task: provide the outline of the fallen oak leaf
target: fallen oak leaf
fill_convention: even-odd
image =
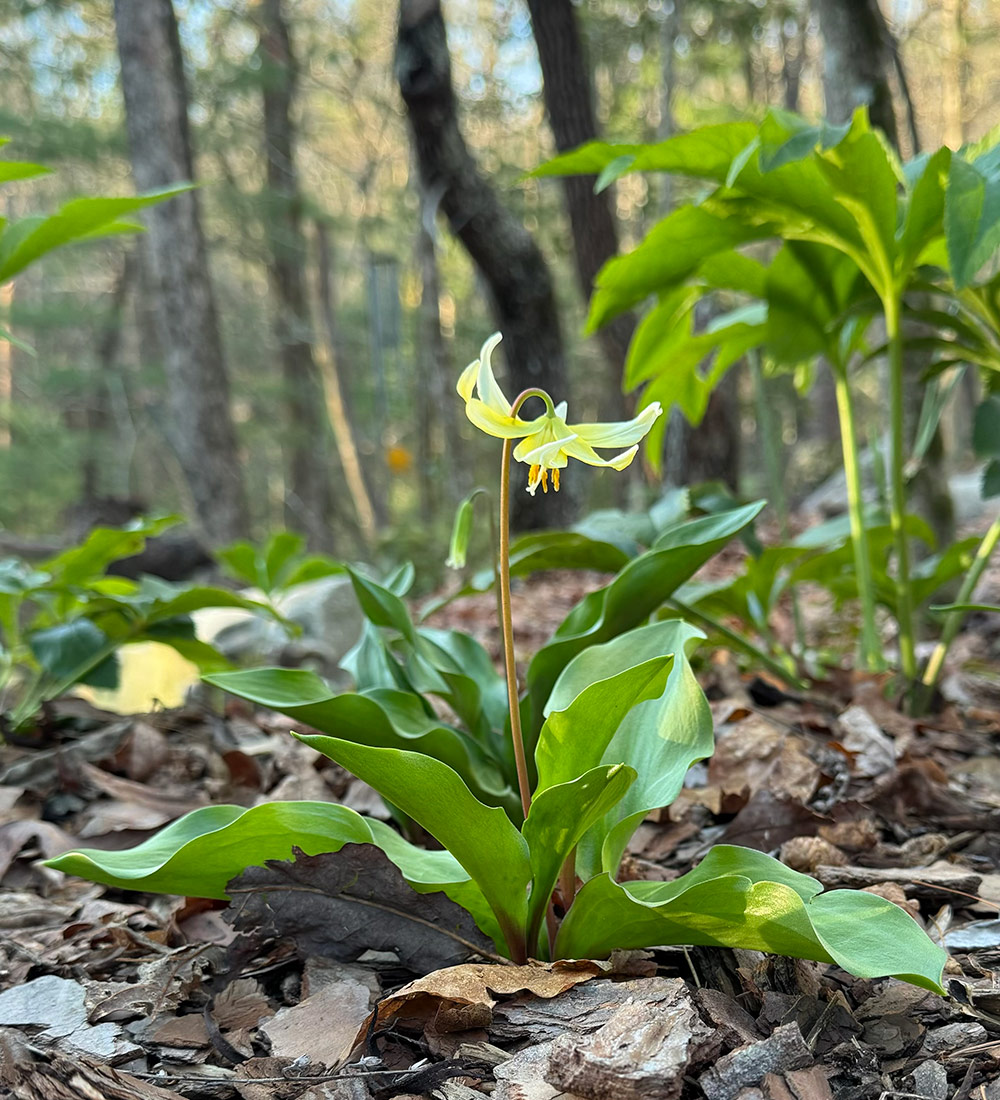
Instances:
[[[555,962],[504,966],[470,963],[436,971],[408,984],[381,1000],[358,1034],[354,1049],[371,1035],[398,1020],[418,1021],[422,1026],[429,1024],[439,1033],[489,1026],[496,1001],[491,994],[508,995],[526,991],[545,999],[551,999],[579,984],[612,971],[612,963],[587,960],[560,960]]]
[[[239,932],[294,940],[302,956],[320,956],[351,963],[368,949],[395,951],[404,966],[418,973],[451,965],[474,954],[494,958],[491,942],[479,931],[470,915],[441,892],[419,893],[407,884],[400,872],[381,850],[370,844],[345,844],[339,851],[310,856],[294,847],[292,861],[268,860],[265,867],[250,867],[227,884],[227,892],[236,904],[227,918]]]

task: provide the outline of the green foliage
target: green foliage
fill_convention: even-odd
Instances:
[[[272,614],[268,607],[222,588],[170,583],[148,575],[137,581],[108,575],[111,564],[142,552],[146,539],[179,522],[178,516],[132,523],[124,528],[96,528],[79,544],[35,566],[13,556],[0,561],[0,710],[15,729],[34,718],[41,704],[80,683],[109,688],[118,686],[117,650],[122,646],[149,640],[169,645],[205,672],[229,668],[229,662],[214,648],[196,637],[190,613],[206,607],[236,607]]]
[[[72,243],[125,233],[141,231],[143,226],[122,219],[126,216],[190,189],[191,184],[182,184],[137,197],[111,198],[81,198],[65,203],[56,214],[28,216],[12,222],[0,217],[0,284],[8,281],[38,259],[55,249]],[[36,164],[13,161],[0,161],[0,185],[45,174],[50,170]],[[0,139],[0,146],[8,140]]]
[[[236,580],[272,596],[307,581],[344,573],[344,565],[327,556],[305,553],[305,538],[292,532],[284,531],[273,534],[262,547],[246,540],[239,540],[216,552],[216,556],[227,573]]]
[[[655,225],[632,252],[609,261],[596,278],[589,319],[593,329],[646,300],[652,303],[635,334],[626,363],[626,387],[643,389],[640,403],[679,407],[692,424],[701,421],[714,386],[749,349],[761,348],[771,371],[802,368],[823,356],[835,373],[850,510],[854,583],[863,608],[861,662],[874,669],[882,663],[875,622],[876,602],[890,607],[899,624],[901,670],[909,688],[918,679],[913,612],[932,586],[961,571],[971,560],[968,545],[943,548],[940,558],[911,570],[905,480],[919,467],[953,386],[930,385],[913,455],[906,456],[902,391],[910,352],[924,355],[928,377],[968,363],[983,371],[992,390],[1000,380],[1000,276],[982,273],[1000,241],[1000,158],[995,138],[954,153],[946,147],[903,164],[860,109],[846,127],[815,126],[790,113],[771,109],[759,124],[733,123],[707,127],[648,146],[594,143],[551,160],[536,174],[598,174],[601,183],[633,170],[671,172],[709,183],[711,189],[699,202],[681,206]],[[857,366],[884,355],[889,363],[889,540],[865,530],[851,383]],[[1000,491],[1000,473],[987,404],[980,412],[979,451],[989,461],[983,491]],[[699,331],[695,308],[708,297],[728,306]],[[653,464],[661,460],[665,417],[645,441]],[[870,347],[869,333],[885,333],[885,343]],[[764,241],[780,242],[775,251],[761,249]]]
[[[760,504],[669,526],[650,548],[623,566],[611,583],[579,603],[536,657],[521,709],[538,712],[533,749],[536,778],[529,813],[522,817],[505,744],[503,687],[484,652],[467,636],[415,625],[401,599],[413,577],[405,569],[381,584],[353,569],[348,572],[369,624],[350,661],[360,690],[335,697],[310,673],[281,670],[212,674],[208,681],[326,731],[296,735],[378,790],[387,802],[424,828],[446,851],[425,853],[382,825],[334,805],[272,804],[247,810],[226,806],[197,811],[128,852],[78,851],[59,856],[51,865],[110,885],[222,897],[237,871],[270,858],[287,858],[293,842],[312,854],[361,840],[378,845],[417,891],[441,890],[468,910],[501,951],[513,958],[605,956],[616,948],[684,943],[753,948],[840,964],[865,977],[891,975],[939,991],[944,955],[904,911],[868,894],[844,891],[823,894],[819,883],[758,852],[721,846],[688,875],[670,883],[616,883],[615,878],[628,841],[649,810],[672,802],[690,765],[712,753],[712,716],[687,659],[701,634],[677,619],[645,622],[714,551],[753,520]],[[444,700],[463,726],[438,720],[430,698]],[[546,535],[531,544],[536,560],[545,563]],[[554,895],[568,912],[562,921],[551,905]],[[594,541],[590,549],[600,558],[609,545]],[[566,892],[579,876],[584,882],[576,896]],[[491,766],[492,790],[484,783],[484,764]],[[497,775],[508,780],[503,793],[495,787]]]

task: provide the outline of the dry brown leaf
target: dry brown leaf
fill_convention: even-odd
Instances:
[[[576,985],[609,972],[611,964],[582,960],[507,966],[488,964],[465,964],[436,971],[403,987],[379,1003],[377,1010],[376,1027],[383,1028],[392,1020],[413,1020],[440,1032],[455,1031],[487,1026],[492,1021],[492,1010],[496,1002],[491,994],[509,995],[524,991],[546,999],[555,997]],[[368,1026],[368,1021],[359,1032],[356,1042],[364,1041]]]

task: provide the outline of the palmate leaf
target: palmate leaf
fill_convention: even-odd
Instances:
[[[821,884],[756,851],[718,845],[696,869],[673,882],[616,884],[608,874],[597,875],[582,887],[556,938],[556,954],[567,957],[603,957],[616,948],[685,944],[745,948],[825,962],[835,962],[861,978],[893,976],[936,992],[944,992],[941,982],[946,955],[904,910],[877,896],[860,891],[838,890],[823,894]]]

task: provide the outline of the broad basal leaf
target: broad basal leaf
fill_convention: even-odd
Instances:
[[[894,976],[935,992],[943,992],[941,981],[946,955],[902,909],[874,895],[858,891],[835,891],[823,895],[819,882],[789,870],[768,856],[743,849],[719,846],[694,871],[670,883],[640,883],[620,885],[605,873],[585,883],[562,925],[556,943],[557,952],[568,957],[601,958],[617,948],[680,944],[740,947],[837,964],[862,978]]]
[[[560,677],[550,697],[549,708],[563,706],[568,696],[577,697],[577,687],[599,671],[607,675],[658,654],[673,653],[673,663],[661,694],[638,703],[625,714],[602,753],[600,762],[608,766],[621,761],[635,769],[638,777],[625,794],[587,834],[580,845],[577,857],[577,871],[584,880],[604,869],[614,875],[631,835],[650,811],[670,805],[677,796],[690,765],[711,755],[715,743],[711,711],[687,659],[704,634],[680,620],[666,620],[627,632],[605,645],[589,647],[571,661]]]
[[[509,944],[521,942],[527,914],[527,890],[532,878],[526,843],[503,809],[487,806],[475,798],[458,774],[445,764],[421,754],[389,748],[376,748],[322,735],[299,735],[299,739],[332,759],[377,790],[386,799],[418,823],[450,851],[482,891],[493,910]]]
[[[309,854],[338,850],[343,844],[372,842],[372,835],[366,820],[352,810],[328,802],[271,802],[250,809],[229,805],[209,806],[183,816],[137,847],[120,851],[85,849],[65,853],[47,864],[56,869],[117,888],[200,897],[226,899],[226,884],[248,866],[262,864],[269,859],[289,859],[294,844]]]
[[[520,803],[496,765],[467,733],[446,725],[428,713],[416,694],[387,688],[373,689],[359,694],[351,693],[333,694],[321,678],[309,670],[261,669],[221,673],[205,677],[206,681],[244,699],[285,714],[305,726],[343,739],[375,747],[390,747],[419,752],[446,763],[459,774],[475,795],[489,805],[505,805],[516,814]]]
[[[590,594],[581,601],[557,629],[551,641],[536,654],[529,667],[527,680],[534,728],[540,728],[546,703],[558,676],[571,659],[589,645],[602,643],[640,624],[732,537],[748,525],[763,508],[763,502],[756,502],[736,509],[682,524],[667,532],[653,549],[630,562],[609,585]]]

